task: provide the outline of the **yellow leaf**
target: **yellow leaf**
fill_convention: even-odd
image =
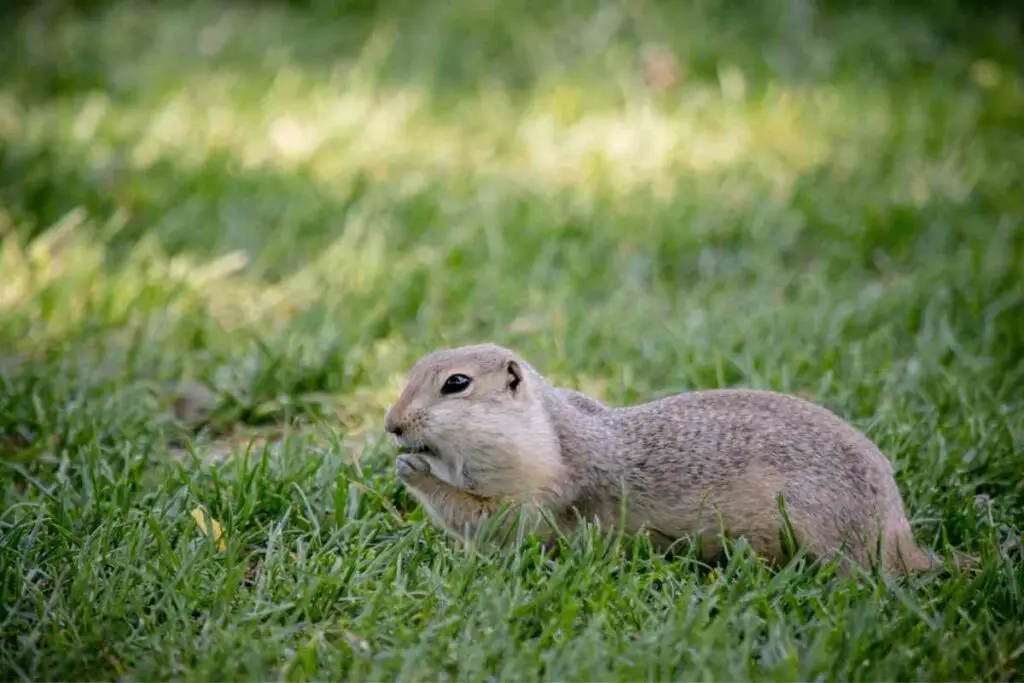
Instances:
[[[202,507],[197,507],[190,512],[202,532],[206,535],[212,537],[220,550],[224,551],[227,547],[226,541],[223,537],[222,525],[216,520],[209,516]]]

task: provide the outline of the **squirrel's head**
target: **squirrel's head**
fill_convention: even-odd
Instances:
[[[385,416],[385,427],[405,452],[421,452],[438,458],[447,472],[446,480],[453,485],[485,496],[518,495],[549,484],[562,468],[560,444],[540,393],[547,389],[545,379],[512,351],[491,343],[435,351],[421,358],[409,371],[404,390]]]

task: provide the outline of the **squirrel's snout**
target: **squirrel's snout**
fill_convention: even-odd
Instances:
[[[397,437],[401,436],[403,432],[402,426],[398,423],[393,414],[393,410],[388,410],[385,417],[384,427],[387,432]]]

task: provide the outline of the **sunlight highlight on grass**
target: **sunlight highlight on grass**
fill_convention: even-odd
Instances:
[[[763,102],[756,107],[728,101],[716,91],[695,87],[673,112],[663,112],[640,100],[615,110],[589,112],[568,122],[560,121],[545,92],[529,97],[521,112],[510,108],[495,116],[493,104],[486,104],[488,117],[481,117],[481,101],[468,100],[449,118],[432,114],[422,93],[410,89],[364,92],[340,90],[293,71],[280,78],[295,85],[275,85],[261,98],[258,108],[239,107],[233,94],[244,74],[217,74],[195,77],[186,90],[170,93],[157,110],[116,105],[99,93],[88,97],[69,129],[60,125],[64,112],[50,105],[24,106],[5,96],[3,118],[34,123],[2,127],[5,142],[26,141],[72,132],[66,142],[88,155],[99,168],[112,162],[110,141],[132,139],[129,161],[137,173],[166,158],[186,168],[196,168],[214,153],[227,152],[245,168],[290,168],[301,163],[328,189],[334,179],[366,169],[378,175],[428,169],[435,173],[504,175],[537,188],[671,186],[677,173],[740,169],[763,175],[773,170],[793,176],[821,162],[836,140],[853,134],[851,128],[822,129],[819,120],[854,122],[845,112],[848,102],[833,102],[827,110],[799,93],[781,92],[777,101]]]
[[[126,166],[134,173],[144,173],[164,160],[184,169],[197,169],[214,156],[225,154],[244,170],[300,170],[327,192],[335,192],[357,173],[379,180],[405,178],[417,188],[427,174],[438,177],[498,177],[540,193],[563,191],[627,193],[648,188],[664,199],[672,195],[680,177],[709,174],[746,177],[752,184],[734,185],[736,192],[754,192],[754,185],[768,185],[778,197],[787,197],[797,177],[828,163],[841,174],[887,152],[886,142],[899,128],[927,126],[935,104],[916,91],[899,103],[868,85],[785,84],[780,80],[753,94],[741,67],[720,63],[716,83],[674,76],[670,106],[644,85],[644,73],[619,66],[605,77],[620,84],[616,102],[584,107],[595,93],[608,91],[607,83],[577,79],[545,79],[515,93],[497,85],[482,86],[448,107],[438,107],[426,86],[385,81],[378,72],[400,47],[394,25],[376,25],[355,55],[314,68],[293,58],[263,12],[239,8],[217,14],[200,5],[194,17],[159,8],[147,8],[146,20],[160,26],[151,60],[172,49],[174,36],[189,35],[190,21],[202,25],[186,63],[190,70],[166,75],[167,88],[141,97],[114,98],[97,89],[72,101],[22,103],[13,92],[0,88],[0,143],[24,145],[60,140],[64,156],[84,156],[101,179]],[[935,196],[961,202],[985,169],[969,142],[972,101],[966,98],[950,113],[952,143],[963,137],[961,156],[900,155],[895,162],[907,166],[893,197],[919,204]],[[267,66],[244,70],[217,59],[235,52],[242,34],[268,43]],[[128,30],[140,17],[120,10],[101,15],[111,30]],[[140,65],[123,59],[111,48],[112,68],[127,81],[138,77]],[[998,67],[973,68],[974,79],[991,89],[1000,83]],[[65,28],[80,41],[85,28],[73,23]],[[632,62],[643,63],[645,51],[631,55]]]
[[[336,179],[366,169],[379,176],[428,169],[435,173],[503,175],[537,189],[652,186],[669,193],[677,174],[737,169],[787,185],[795,176],[821,163],[843,141],[863,142],[873,134],[860,126],[865,110],[876,119],[870,127],[887,129],[893,122],[879,119],[878,99],[869,92],[824,90],[775,86],[760,101],[746,98],[743,73],[736,67],[725,68],[717,85],[683,82],[674,108],[656,107],[637,85],[622,106],[581,112],[577,103],[587,96],[587,83],[538,85],[534,91],[510,98],[507,93],[483,90],[475,97],[464,98],[449,114],[435,112],[425,92],[411,85],[396,88],[359,75],[359,64],[376,62],[389,53],[394,36],[384,32],[371,39],[351,70],[335,71],[328,79],[286,65],[252,101],[240,100],[237,93],[255,91],[254,74],[206,64],[178,88],[161,94],[159,101],[117,102],[100,92],[89,93],[72,111],[62,104],[23,105],[10,93],[0,93],[0,135],[6,143],[65,137],[69,153],[86,154],[97,169],[119,162],[110,145],[130,143],[128,162],[139,174],[163,158],[188,169],[199,166],[214,153],[227,152],[245,168],[290,168],[301,164],[328,189]],[[69,115],[73,125],[62,125]]]
[[[752,181],[766,182],[784,197],[797,177],[828,161],[840,168],[856,168],[899,123],[885,100],[866,92],[774,87],[760,101],[733,100],[716,89],[693,85],[670,112],[640,99],[615,109],[591,111],[564,121],[548,93],[532,93],[521,106],[482,94],[479,100],[468,99],[449,116],[433,114],[423,93],[410,88],[355,91],[290,70],[262,96],[257,107],[239,105],[233,93],[245,74],[215,74],[195,77],[186,90],[169,93],[157,110],[115,104],[101,94],[89,95],[69,128],[63,126],[63,108],[50,105],[22,106],[8,94],[2,99],[0,142],[11,143],[65,137],[65,153],[87,155],[97,172],[122,162],[109,145],[132,140],[127,160],[135,173],[142,173],[164,159],[184,168],[200,168],[212,155],[226,153],[245,169],[303,169],[326,191],[333,191],[341,180],[365,171],[378,180],[405,176],[414,182],[424,171],[435,175],[503,177],[538,192],[609,189],[620,193],[648,187],[667,198],[682,175],[741,172]],[[906,172],[907,184],[893,188],[894,195],[919,204],[935,196],[961,202],[985,169],[973,161],[975,155],[967,145],[961,158],[912,157]],[[495,111],[494,100],[506,102],[504,110]]]

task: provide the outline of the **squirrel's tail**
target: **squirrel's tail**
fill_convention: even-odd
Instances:
[[[943,570],[945,565],[941,558],[919,546],[913,536],[908,521],[904,518],[891,529],[885,544],[887,569],[897,573],[912,574]],[[976,568],[980,563],[979,559],[955,552],[954,559],[959,570],[963,571]]]

